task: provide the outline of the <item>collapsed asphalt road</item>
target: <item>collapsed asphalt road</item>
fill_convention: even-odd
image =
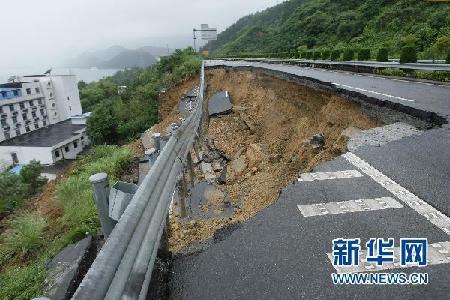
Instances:
[[[262,68],[267,70],[280,71],[289,74],[308,77],[324,82],[333,84],[335,87],[354,92],[385,101],[396,103],[426,111],[434,112],[446,118],[450,115],[450,86],[440,84],[436,84],[399,79],[382,77],[375,75],[366,75],[347,72],[309,68],[304,68],[295,66],[242,61],[225,61],[218,60],[207,62],[206,66],[217,66],[221,65],[233,67],[244,67],[248,66],[258,68]]]
[[[388,299],[411,299],[422,298],[445,299],[450,295],[450,288],[448,275],[450,268],[449,242],[450,226],[450,205],[448,199],[450,192],[450,129],[440,128],[419,133],[379,146],[364,145],[315,168],[312,176],[302,175],[302,180],[286,187],[277,202],[261,212],[249,221],[231,229],[207,249],[193,255],[177,257],[174,261],[170,295],[175,299],[345,299],[349,298]],[[371,238],[395,238],[395,246],[399,246],[400,238],[427,238],[430,245],[429,266],[421,268],[401,268],[397,263],[389,272],[423,272],[429,274],[429,284],[417,286],[409,285],[383,286],[334,286],[331,280],[331,274],[336,272],[329,258],[332,239],[341,238],[361,238],[362,245]],[[450,88],[423,85],[423,89],[413,84],[419,93],[413,95],[417,101],[406,103],[412,106],[419,104],[440,115],[449,115]],[[399,97],[407,97],[410,82],[390,82],[373,86],[380,94],[389,92]],[[349,201],[357,202],[368,208],[360,210],[343,209],[342,204]],[[318,76],[315,70],[304,70],[296,67],[276,66],[274,68],[287,68],[297,74],[311,72],[311,76]],[[352,84],[361,88],[361,84],[370,84],[371,79],[358,76]],[[338,75],[332,79],[346,85],[351,78],[350,74]],[[338,214],[332,213],[330,206],[338,206],[342,209]],[[363,264],[358,272],[375,271]],[[375,94],[383,100],[394,101]],[[375,201],[380,205],[369,204]]]

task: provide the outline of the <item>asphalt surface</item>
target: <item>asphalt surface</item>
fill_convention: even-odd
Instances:
[[[337,87],[351,91],[358,92],[367,96],[377,98],[381,100],[398,103],[422,110],[434,112],[447,118],[450,116],[450,86],[442,85],[437,85],[426,82],[419,82],[400,79],[393,79],[371,75],[366,75],[340,71],[328,70],[313,68],[307,68],[295,66],[242,61],[228,61],[216,60],[207,62],[206,66],[226,65],[232,67],[247,66],[264,68],[270,70],[274,70],[296,75],[313,78],[323,82],[332,83]]]
[[[361,177],[296,182],[283,189],[278,201],[239,227],[232,229],[227,236],[199,253],[174,259],[170,296],[174,299],[385,299],[450,299],[450,258],[444,259],[442,263],[420,268],[398,268],[387,272],[420,272],[429,274],[429,285],[408,285],[382,286],[370,285],[358,286],[348,285],[334,286],[330,275],[336,272],[327,255],[331,250],[332,240],[336,238],[361,238],[362,245],[370,238],[395,238],[395,245],[399,246],[399,238],[427,238],[430,244],[450,241],[449,233],[433,223],[429,217],[385,186],[345,156],[341,156],[333,160],[319,165],[313,172],[361,171]],[[355,155],[428,204],[439,214],[450,215],[450,129],[439,128],[412,135],[380,146],[362,146],[352,151]],[[407,105],[428,104],[428,108],[448,114],[450,89],[433,86],[383,80],[384,84],[375,79],[352,76],[354,86],[369,86],[403,96],[414,96],[418,102],[412,102]],[[362,199],[373,199],[382,197],[392,197],[404,207],[304,217],[297,206]],[[343,83],[351,80],[349,75],[281,66],[269,65],[269,67],[293,72],[323,80],[327,79]],[[410,89],[415,89],[417,93],[411,93]]]
[[[401,64],[398,62],[393,61],[387,62],[378,62],[356,61],[338,61],[316,60],[290,59],[286,60],[280,59],[263,59],[269,61],[283,61],[290,62],[288,61],[300,62],[304,62],[318,64],[336,65],[359,66],[379,67],[386,68],[392,68],[409,69],[429,71],[450,71],[450,64],[440,63],[425,62],[417,63],[409,63]],[[256,60],[263,60],[261,59],[251,59],[245,59],[249,61]]]

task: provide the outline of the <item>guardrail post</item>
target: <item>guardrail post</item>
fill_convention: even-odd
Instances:
[[[186,206],[187,190],[187,186],[185,176],[183,171],[182,174],[182,175],[180,180],[178,184],[178,191],[180,206],[180,217],[183,218],[187,216]]]
[[[155,133],[153,136],[154,144],[154,148],[155,148],[157,152],[161,151],[161,134],[159,133]]]
[[[89,179],[92,186],[96,207],[98,212],[103,233],[106,238],[110,235],[116,223],[114,220],[109,217],[109,197],[110,187],[109,189],[108,175],[105,173],[98,173],[89,177]]]
[[[190,151],[187,155],[187,167],[189,171],[189,175],[190,179],[191,187],[194,187],[195,181],[195,177],[193,163],[191,154]]]

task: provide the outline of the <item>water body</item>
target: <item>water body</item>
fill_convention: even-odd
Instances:
[[[102,79],[102,78],[110,76],[115,74],[120,69],[93,69],[71,68],[52,68],[52,75],[65,75],[69,74],[77,76],[78,81],[84,81],[88,83]],[[18,75],[35,75],[42,74],[47,70],[43,69],[22,68],[10,69],[0,69],[0,83],[5,83],[11,76]]]

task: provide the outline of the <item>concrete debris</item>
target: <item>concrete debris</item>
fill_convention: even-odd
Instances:
[[[211,164],[209,163],[202,162],[201,165],[201,170],[203,174],[212,173],[214,173],[213,169]]]
[[[109,199],[109,215],[113,220],[118,221],[127,207],[138,188],[138,186],[134,184],[131,184],[123,182],[118,182],[112,186],[110,190]]]
[[[227,91],[223,91],[213,95],[209,100],[208,103],[208,110],[209,116],[213,116],[217,115],[226,114],[230,113],[232,110],[232,105],[230,95]]]
[[[217,172],[222,170],[222,166],[220,162],[218,161],[214,161],[212,164],[213,169],[216,173]]]
[[[96,252],[96,248],[92,237],[89,236],[75,244],[70,245],[65,248],[50,261],[47,266],[48,270],[47,276],[44,282],[44,291],[45,295],[54,300],[65,299],[70,299],[82,278],[92,262]]]

